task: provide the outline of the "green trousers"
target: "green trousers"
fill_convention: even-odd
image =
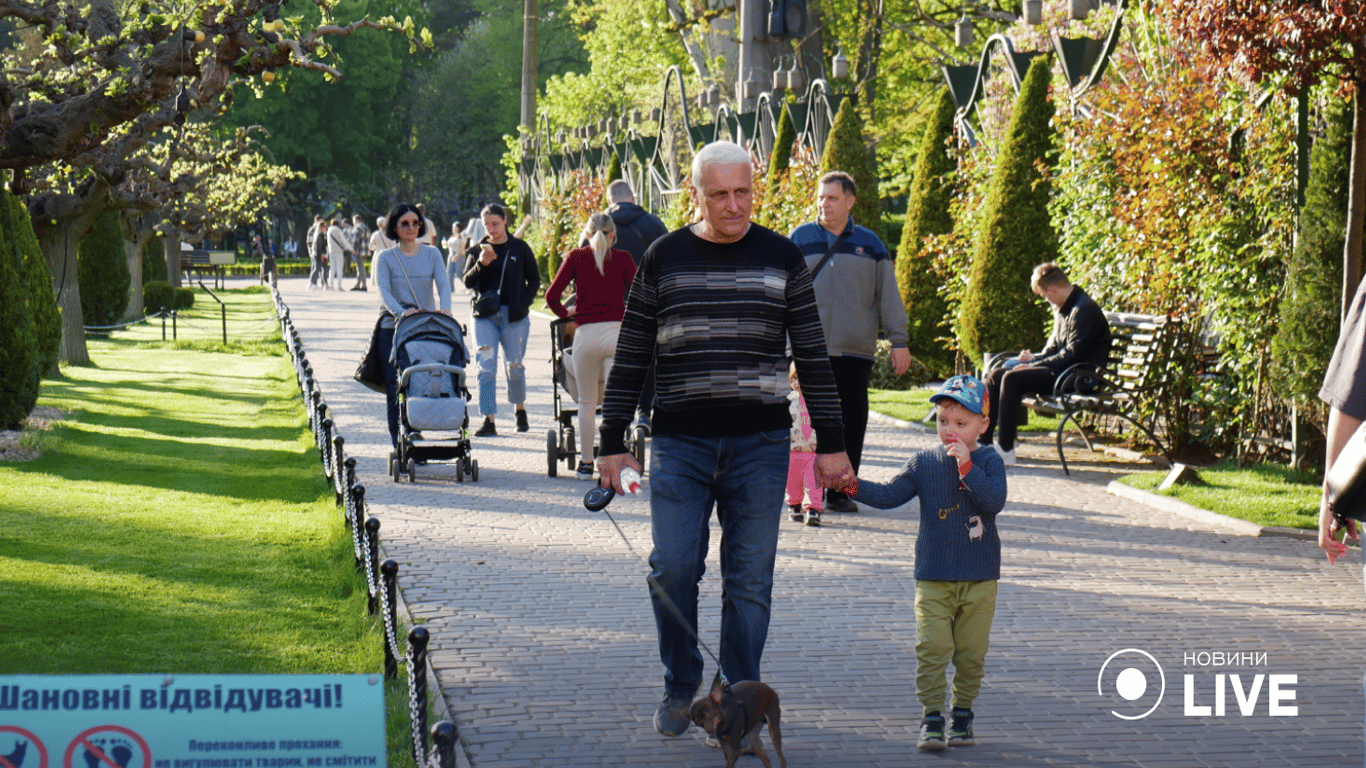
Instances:
[[[945,581],[917,580],[915,606],[917,625],[917,695],[925,714],[934,711],[945,712],[946,674],[949,663],[954,665],[952,706],[970,709],[980,689],[997,595],[997,581]]]

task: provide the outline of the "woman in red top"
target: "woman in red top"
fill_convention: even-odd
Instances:
[[[628,252],[611,248],[616,240],[616,226],[609,214],[595,213],[589,217],[586,232],[590,246],[569,251],[547,291],[546,304],[560,318],[574,317],[575,331],[572,349],[572,364],[577,381],[579,432],[583,448],[577,474],[580,480],[593,480],[593,441],[596,434],[595,415],[610,370],[625,306],[625,297],[635,276],[636,265]],[[561,303],[561,295],[571,281],[575,284],[575,307],[572,313]]]

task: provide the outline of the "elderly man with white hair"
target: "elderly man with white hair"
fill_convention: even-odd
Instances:
[[[654,716],[655,729],[667,736],[679,736],[689,728],[688,708],[703,679],[703,663],[693,631],[697,626],[697,594],[708,550],[708,524],[715,505],[722,532],[720,543],[724,600],[719,648],[721,670],[729,681],[758,680],[769,624],[774,566],[789,460],[788,341],[818,440],[817,477],[824,485],[846,487],[855,479],[844,448],[841,414],[811,280],[800,249],[784,236],[752,222],[752,167],[748,151],[734,143],[717,142],[700,149],[693,162],[691,193],[702,220],[658,238],[646,252],[630,290],[602,411],[600,464],[601,484],[624,492],[619,475],[627,466],[641,470],[623,443],[652,357],[657,361],[657,383],[649,482],[654,548],[650,558],[653,601],[666,693]]]

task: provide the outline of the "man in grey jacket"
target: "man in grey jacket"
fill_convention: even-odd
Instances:
[[[813,276],[817,304],[841,403],[846,447],[852,467],[858,471],[868,417],[868,389],[880,327],[892,344],[891,361],[896,374],[903,374],[909,367],[907,317],[898,289],[891,255],[875,233],[855,223],[851,216],[857,187],[851,175],[837,170],[822,176],[817,187],[818,220],[798,226],[789,236],[801,249]],[[826,491],[825,509],[838,512],[857,512],[857,504],[838,491]]]

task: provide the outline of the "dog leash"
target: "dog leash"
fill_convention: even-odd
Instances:
[[[724,687],[729,688],[729,683],[721,669],[721,664],[718,657],[702,639],[674,602],[668,595],[654,575],[650,574],[647,578],[647,583],[650,587],[652,596],[657,597],[695,642],[707,652],[717,665],[717,672]],[[613,525],[631,553],[638,558],[644,558],[633,546],[618,523],[606,507],[616,495],[615,489],[595,486],[584,496],[584,507],[590,511],[602,511]]]

